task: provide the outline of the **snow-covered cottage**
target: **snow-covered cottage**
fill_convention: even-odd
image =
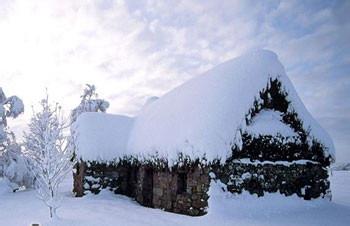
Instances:
[[[265,192],[278,192],[287,196],[294,194],[306,199],[330,196],[328,173],[328,169],[335,156],[332,140],[308,112],[293,87],[276,55],[272,52],[264,50],[251,52],[222,64],[178,87],[163,96],[147,104],[135,118],[98,113],[86,113],[80,116],[76,124],[77,130],[77,156],[79,160],[74,177],[74,190],[77,196],[81,196],[88,192],[98,193],[102,188],[107,188],[117,193],[127,195],[136,199],[142,205],[190,215],[202,215],[206,213],[210,179],[219,180],[225,185],[224,189],[233,193],[240,193],[244,190],[262,197]]]

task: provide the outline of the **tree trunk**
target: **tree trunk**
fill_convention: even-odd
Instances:
[[[49,208],[50,212],[50,219],[52,220],[57,219],[56,208],[50,206]]]
[[[53,209],[50,205],[49,209],[50,213],[50,217],[52,220],[53,216]]]

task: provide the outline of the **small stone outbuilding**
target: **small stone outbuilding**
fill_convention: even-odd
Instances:
[[[148,102],[135,118],[99,113],[85,113],[78,117],[75,127],[78,135],[76,152],[78,160],[74,175],[74,191],[77,197],[90,192],[96,194],[105,189],[131,197],[144,206],[162,209],[167,211],[195,216],[203,215],[207,212],[209,196],[208,192],[211,181],[220,181],[225,191],[237,194],[247,191],[260,197],[267,193],[279,193],[285,196],[296,195],[306,200],[330,197],[329,167],[335,156],[332,140],[308,112],[295,91],[276,55],[269,51],[262,50],[252,52],[227,62],[193,79],[161,97]]]

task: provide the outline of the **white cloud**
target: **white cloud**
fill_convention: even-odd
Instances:
[[[83,85],[88,82],[96,84],[100,97],[105,97],[112,102],[110,111],[116,113],[135,114],[148,96],[159,96],[183,82],[215,65],[252,48],[270,48],[278,53],[299,93],[312,113],[324,123],[324,117],[332,117],[332,124],[323,124],[332,134],[343,155],[350,159],[350,154],[345,153],[343,138],[333,131],[340,126],[336,115],[341,113],[341,120],[350,120],[346,114],[349,104],[333,107],[333,103],[340,97],[344,98],[344,91],[349,82],[349,78],[344,76],[340,79],[339,73],[349,72],[348,62],[350,58],[349,49],[350,24],[347,15],[350,6],[349,2],[330,3],[321,1],[316,3],[297,1],[202,1],[198,0],[166,1],[115,1],[111,0],[61,1],[19,0],[15,1],[2,1],[0,8],[0,84],[9,95],[15,94],[24,99],[27,109],[26,114],[17,124],[27,120],[31,113],[29,106],[36,103],[43,95],[45,86],[49,89],[52,98],[62,103],[67,111],[77,104]],[[350,134],[349,129],[341,129],[346,134]],[[338,68],[346,68],[341,72],[335,73]]]

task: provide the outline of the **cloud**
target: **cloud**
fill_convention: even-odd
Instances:
[[[343,136],[350,136],[350,129],[341,125],[350,121],[349,107],[350,86],[349,68],[350,56],[349,50],[350,24],[348,14],[350,7],[349,1],[244,1],[210,1],[190,0],[170,1],[138,0],[124,1],[120,0],[50,1],[3,1],[0,7],[0,63],[0,84],[8,94],[16,94],[24,100],[27,108],[26,114],[14,124],[22,125],[30,116],[29,106],[35,104],[42,96],[47,86],[52,98],[62,103],[67,111],[78,104],[80,93],[85,83],[94,83],[100,95],[111,102],[110,112],[135,115],[149,96],[159,96],[191,78],[230,58],[234,57],[252,48],[268,48],[277,52],[304,103],[311,112],[332,135],[341,158],[350,160],[350,155],[345,148],[350,145]]]

